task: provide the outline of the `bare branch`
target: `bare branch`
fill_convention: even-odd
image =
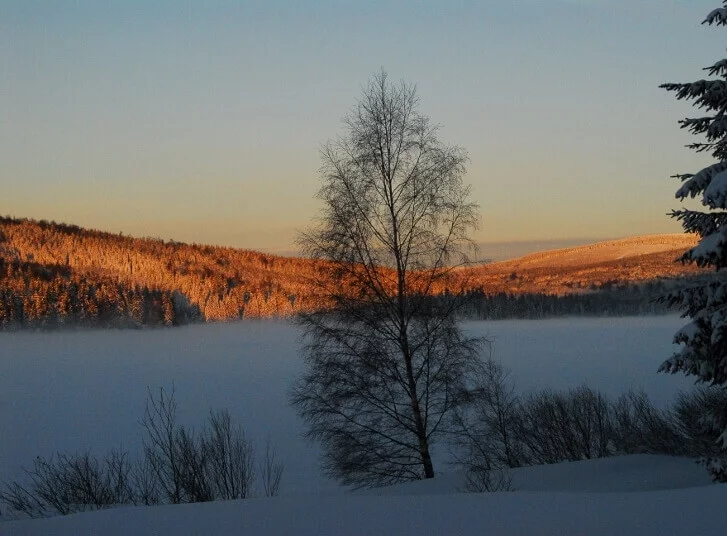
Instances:
[[[337,277],[333,284],[319,286],[333,309],[300,315],[307,371],[294,390],[292,400],[308,426],[308,437],[322,442],[326,472],[348,485],[377,485],[434,476],[430,447],[448,432],[450,411],[462,400],[459,395],[476,365],[480,341],[463,336],[456,323],[458,295],[433,299],[452,269],[447,263],[466,261],[467,232],[477,224],[477,206],[468,200],[469,189],[462,184],[467,158],[465,150],[439,142],[438,128],[419,112],[415,86],[405,83],[392,84],[383,70],[371,80],[354,109],[344,118],[344,134],[323,146],[319,197],[325,206],[316,226],[298,240],[307,255],[330,262]]]

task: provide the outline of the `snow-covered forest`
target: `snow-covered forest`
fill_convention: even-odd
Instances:
[[[74,326],[109,327],[171,326],[195,322],[287,316],[326,305],[325,297],[317,296],[313,282],[331,276],[325,263],[299,258],[282,257],[238,249],[185,244],[157,239],[142,239],[83,229],[75,226],[0,217],[0,329],[54,328]],[[673,262],[687,244],[667,237],[664,244],[657,244],[663,251],[653,252],[639,244],[647,253],[618,260],[600,261],[597,248],[593,259],[567,264],[539,259],[476,266],[456,276],[467,279],[465,290],[471,293],[470,316],[474,318],[535,318],[570,315],[625,315],[663,313],[667,307],[653,302],[676,278],[693,276],[698,269]],[[434,294],[446,291],[446,287],[431,289]]]

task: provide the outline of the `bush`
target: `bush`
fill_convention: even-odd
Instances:
[[[610,405],[605,396],[585,386],[563,393],[547,390],[531,395],[522,401],[518,407],[518,416],[515,420],[515,436],[522,445],[529,465],[553,463],[603,457],[609,455],[609,442],[613,435],[613,428]]]
[[[241,428],[233,426],[228,411],[211,412],[207,424],[198,435],[194,430],[176,424],[176,404],[173,390],[170,395],[160,388],[159,398],[154,398],[150,392],[142,424],[146,431],[144,450],[147,468],[152,474],[167,502],[172,503],[213,501],[219,499],[241,499],[249,496],[254,478],[254,458],[253,447],[246,438]]]
[[[680,444],[682,439],[676,429],[674,419],[669,412],[660,410],[653,406],[647,395],[642,392],[629,391],[621,395],[613,407],[614,434],[613,439],[615,454],[628,454],[655,453],[673,455],[686,454]]]
[[[506,474],[507,468],[598,458],[623,454],[650,453],[704,458],[714,475],[726,466],[720,458],[719,433],[709,416],[727,406],[727,391],[721,388],[703,387],[679,395],[671,408],[664,410],[657,409],[644,392],[627,391],[615,401],[585,385],[562,393],[547,389],[523,397],[516,395],[515,388],[500,365],[490,360],[483,365],[476,384],[466,394],[467,404],[462,405],[456,415],[457,431],[453,438],[453,462],[466,472],[468,490],[487,491],[509,489],[510,481]]]
[[[505,469],[528,464],[522,445],[516,438],[516,421],[519,417],[519,402],[512,384],[507,381],[507,374],[498,363],[490,359],[483,363],[477,376],[477,383],[465,395],[463,404],[456,409],[454,416],[454,430],[453,439],[455,464],[463,468],[467,478],[466,491],[496,491],[510,489],[510,477]]]
[[[36,458],[32,470],[25,470],[29,481],[26,485],[18,482],[4,483],[0,498],[14,513],[34,517],[94,510],[125,504],[152,505],[162,503],[201,502],[225,499],[241,499],[251,496],[256,475],[254,449],[239,426],[234,426],[227,410],[210,413],[208,421],[199,433],[176,423],[176,402],[173,393],[160,389],[158,399],[149,394],[142,424],[146,432],[143,458],[131,464],[127,452],[112,452],[100,460],[87,452],[75,455],[60,454],[49,459]],[[264,496],[278,495],[283,466],[276,459],[275,450],[268,439],[264,457],[259,466]]]
[[[715,482],[727,483],[727,433],[722,433],[727,427],[727,389],[723,386],[701,387],[686,395],[682,394],[678,397],[674,411],[678,419],[679,430],[687,438],[690,450],[697,452],[702,456],[702,461]]]
[[[127,504],[134,501],[133,486],[130,479],[131,467],[126,453],[112,452],[100,461],[87,452],[74,455],[61,454],[47,460],[39,457],[34,462],[33,469],[25,471],[30,480],[26,487],[17,482],[6,484],[0,494],[0,500],[17,512],[22,512],[31,517],[41,517],[58,513],[63,515],[90,510],[106,508],[118,504]]]
[[[717,424],[718,420],[712,417],[720,414],[727,406],[727,389],[719,387],[700,387],[688,393],[679,393],[673,411],[677,421],[677,426],[680,434],[688,440],[688,451],[698,453],[695,455],[710,457],[724,454],[719,444],[720,428]]]

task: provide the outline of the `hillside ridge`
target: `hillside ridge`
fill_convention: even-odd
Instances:
[[[0,326],[33,326],[82,325],[120,327],[151,325],[173,325],[194,321],[224,321],[245,318],[286,317],[305,311],[328,307],[326,295],[316,292],[320,282],[335,281],[330,263],[298,257],[286,257],[249,250],[133,237],[51,222],[0,217]],[[531,254],[518,259],[457,269],[431,293],[476,291],[481,294],[543,294],[561,296],[686,276],[700,271],[694,267],[673,261],[695,243],[694,237],[680,235],[647,235]],[[337,283],[347,289],[345,281]]]
[[[493,265],[513,265],[534,267],[540,265],[558,266],[594,264],[643,255],[668,251],[681,251],[696,246],[698,240],[695,235],[679,234],[656,234],[654,235],[640,235],[618,239],[597,242],[585,245],[541,251],[510,259],[489,263]]]

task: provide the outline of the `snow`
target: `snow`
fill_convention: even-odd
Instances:
[[[692,249],[692,258],[707,258],[718,255],[723,245],[723,239],[724,235],[722,231],[719,230],[709,235],[704,237],[697,246]]]
[[[176,386],[180,423],[199,426],[210,409],[226,408],[259,445],[270,435],[285,466],[280,497],[190,505],[122,508],[39,520],[0,521],[1,536],[45,535],[227,535],[426,534],[566,534],[613,535],[724,534],[727,487],[710,485],[704,469],[691,460],[658,456],[629,456],[513,470],[511,493],[461,494],[464,479],[442,462],[443,452],[434,452],[440,474],[436,479],[364,492],[348,493],[320,474],[316,447],[301,440],[301,426],[286,398],[291,383],[301,370],[297,328],[284,322],[267,321],[185,327],[171,330],[4,333],[0,339],[0,430],[13,430],[0,436],[0,481],[21,478],[20,466],[31,464],[34,457],[90,448],[94,454],[121,447],[134,451],[141,444],[140,420],[148,388]],[[566,389],[585,383],[614,397],[627,388],[642,388],[660,405],[668,403],[678,390],[692,385],[688,378],[655,373],[661,361],[673,351],[671,336],[683,323],[683,318],[657,317],[481,322],[466,322],[466,331],[493,339],[493,356],[509,369],[520,392],[547,387]]]
[[[687,488],[711,485],[711,481],[706,471],[692,459],[659,455],[628,455],[615,457],[512,469],[508,472],[512,478],[511,490],[519,492],[551,491],[568,492],[637,492]],[[360,490],[353,493],[363,495],[429,495],[455,493],[465,489],[465,481],[463,475],[456,473],[441,475],[435,479],[401,484],[385,488]]]
[[[74,536],[103,534],[109,536],[136,535],[140,536],[191,535],[228,536],[246,534],[262,536],[283,535],[347,535],[394,534],[402,536],[436,534],[478,535],[483,534],[498,536],[531,534],[609,536],[615,535],[656,536],[695,534],[707,536],[724,534],[727,485],[706,485],[704,471],[690,460],[657,456],[629,456],[625,457],[519,469],[516,477],[523,490],[544,489],[549,491],[525,491],[473,494],[458,493],[451,487],[457,479],[440,478],[377,490],[376,494],[314,495],[170,506],[122,508],[46,519],[7,522],[0,524],[0,533],[7,536],[32,536],[37,535]],[[661,490],[664,484],[675,489]]]
[[[290,385],[303,369],[297,353],[299,332],[286,322],[252,321],[235,324],[196,325],[170,330],[57,332],[47,333],[7,333],[0,335],[0,430],[13,430],[12,434],[0,433],[0,481],[22,478],[21,466],[30,466],[36,456],[47,457],[59,451],[72,453],[87,449],[98,455],[119,447],[134,452],[141,448],[142,430],[140,424],[148,389],[176,387],[179,423],[198,428],[212,409],[228,409],[233,419],[244,427],[247,436],[261,446],[269,435],[285,468],[280,493],[298,496],[313,493],[341,493],[337,486],[320,473],[317,447],[302,440],[302,425],[287,401]],[[614,397],[627,388],[644,389],[659,406],[670,402],[678,390],[690,387],[693,381],[680,375],[656,374],[659,364],[676,350],[670,340],[685,321],[676,316],[596,319],[579,318],[522,321],[466,322],[467,332],[493,339],[493,356],[508,369],[520,392],[544,388],[567,389],[585,383]],[[435,462],[441,461],[444,453],[435,451]]]
[[[691,340],[695,338],[701,331],[699,327],[696,322],[692,321],[687,324],[680,329],[676,332],[675,337],[681,340]]]
[[[709,13],[703,22],[704,23],[713,24],[713,23],[727,20],[727,8],[716,8]]]
[[[699,193],[704,191],[708,186],[714,175],[727,170],[725,162],[718,162],[704,168],[694,175],[686,175],[686,180],[678,190],[675,195],[676,198],[682,200],[688,197],[696,197]],[[693,91],[702,91],[707,82],[703,80],[692,84]]]
[[[705,205],[708,205],[712,208],[725,208],[725,204],[727,201],[727,171],[722,171],[714,175],[705,190],[703,196]]]

